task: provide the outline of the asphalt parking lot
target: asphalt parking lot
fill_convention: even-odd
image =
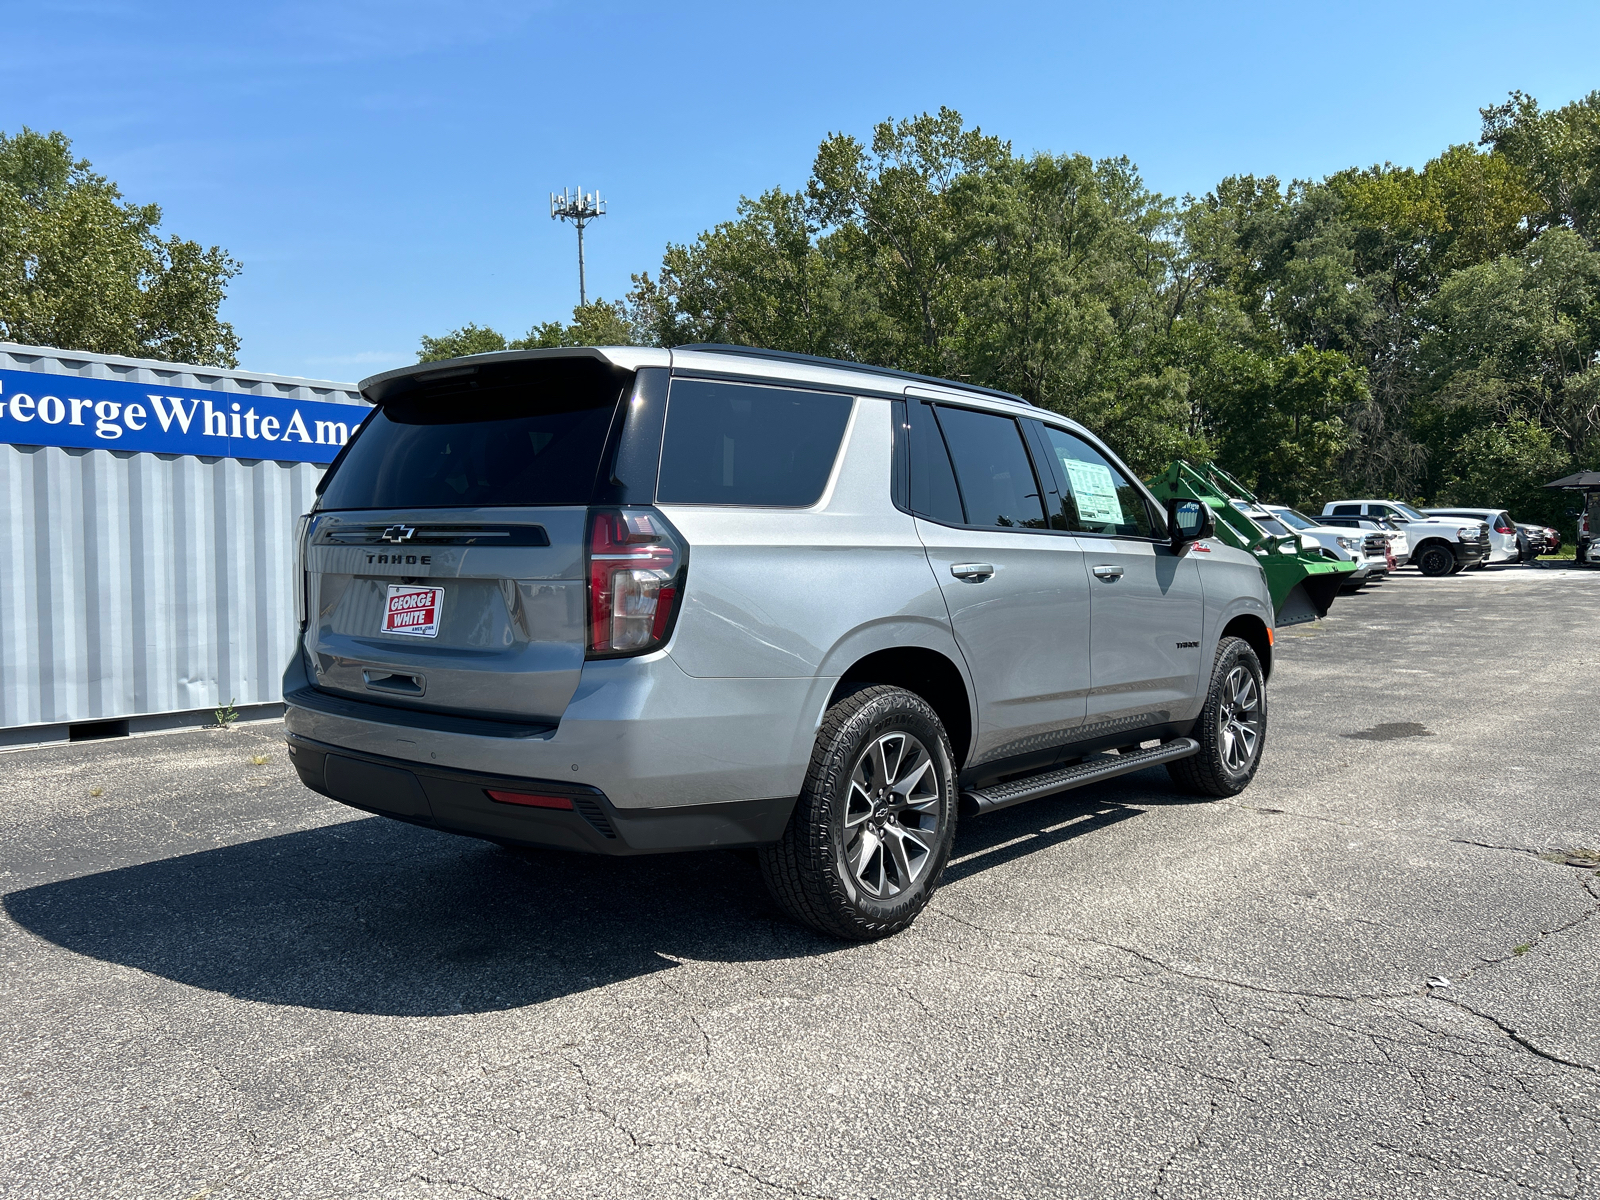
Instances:
[[[936,902],[909,933],[873,946],[840,946],[786,923],[766,898],[750,856],[728,853],[631,860],[515,856],[492,846],[365,816],[303,790],[288,765],[276,724],[0,755],[0,1191],[9,1197],[1133,1197],[1600,1197],[1600,878],[1585,851],[1600,848],[1600,570],[1495,568],[1436,581],[1408,572],[1337,604],[1326,622],[1281,633],[1266,758],[1257,782],[1236,802],[1197,802],[1174,793],[1159,769],[967,823]]]

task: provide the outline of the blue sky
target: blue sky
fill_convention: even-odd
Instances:
[[[1156,190],[1200,193],[1231,172],[1303,177],[1383,161],[1419,166],[1449,143],[1476,140],[1479,109],[1518,87],[1555,106],[1600,87],[1600,4],[1410,4],[840,4],[424,3],[413,0],[272,4],[1,3],[0,10],[7,32],[0,130],[59,129],[133,200],[163,205],[166,231],[225,247],[245,265],[223,309],[242,337],[241,365],[253,370],[350,380],[413,360],[418,338],[476,320],[516,336],[541,319],[568,318],[577,293],[574,232],[548,218],[548,192],[576,184],[603,190],[611,211],[588,235],[589,295],[620,298],[632,272],[657,269],[663,249],[731,216],[740,195],[803,185],[817,143],[832,130],[867,136],[875,120],[949,106],[1018,149],[1130,155]]]

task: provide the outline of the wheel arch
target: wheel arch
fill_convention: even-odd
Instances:
[[[1438,546],[1450,555],[1453,562],[1459,562],[1455,547],[1450,541],[1440,535],[1428,535],[1415,545],[1411,547],[1409,561],[1420,568],[1424,555],[1431,547]]]
[[[829,707],[851,691],[862,686],[881,684],[900,687],[919,696],[931,706],[944,725],[956,757],[958,770],[964,765],[971,748],[973,729],[972,699],[964,677],[954,661],[937,650],[916,645],[880,649],[856,660],[839,678],[828,700]]]
[[[1264,621],[1254,614],[1244,613],[1235,616],[1224,626],[1219,638],[1237,637],[1247,642],[1255,652],[1261,664],[1264,679],[1270,679],[1272,668],[1273,636]]]

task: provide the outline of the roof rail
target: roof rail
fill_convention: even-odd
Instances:
[[[693,343],[670,347],[674,350],[687,350],[736,355],[850,369],[884,376],[960,389],[1024,405],[1031,408],[1036,406],[1022,397],[996,389],[900,370],[821,356],[717,343]]]

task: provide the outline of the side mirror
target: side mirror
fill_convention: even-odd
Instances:
[[[1172,547],[1176,550],[1189,543],[1215,537],[1215,517],[1207,504],[1193,500],[1168,499],[1166,503],[1168,525]]]

